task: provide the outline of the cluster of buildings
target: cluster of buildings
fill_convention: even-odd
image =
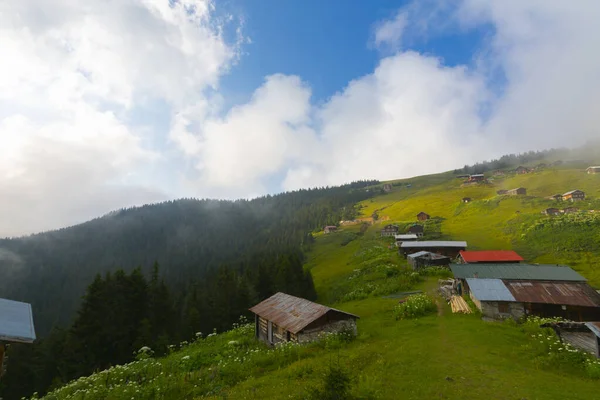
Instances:
[[[548,197],[548,199],[558,201],[570,201],[572,202],[581,201],[585,199],[585,192],[584,192],[580,190],[576,189],[570,191],[563,194],[556,194]]]

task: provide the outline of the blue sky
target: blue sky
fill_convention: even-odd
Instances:
[[[440,172],[508,153],[578,144],[599,136],[600,60],[597,39],[600,35],[600,2],[581,0],[576,8],[562,0],[424,0],[414,1],[302,0],[139,0],[74,2],[70,0],[3,0],[0,16],[0,195],[0,236],[34,232],[78,223],[119,208],[183,197],[244,198],[313,186],[336,185],[359,179],[387,180]]]

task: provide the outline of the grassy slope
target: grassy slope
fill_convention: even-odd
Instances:
[[[366,298],[334,304],[338,308],[361,315],[358,323],[359,337],[350,344],[319,344],[278,352],[269,350],[252,339],[251,329],[240,329],[197,342],[165,358],[150,362],[154,368],[138,362],[119,374],[132,386],[107,389],[104,379],[96,375],[89,379],[90,383],[76,384],[52,398],[65,399],[77,389],[84,389],[71,398],[104,398],[117,399],[142,398],[197,398],[228,399],[304,398],[307,388],[318,384],[328,364],[339,362],[349,370],[354,379],[354,393],[362,398],[402,399],[481,399],[522,399],[595,398],[599,382],[581,377],[576,373],[540,365],[532,351],[534,340],[520,329],[508,324],[482,322],[477,315],[453,315],[442,302],[439,314],[408,321],[394,321],[391,310],[398,301],[370,293]],[[508,178],[492,187],[460,188],[460,182],[447,174],[412,179],[413,188],[402,188],[364,203],[363,214],[369,215],[375,210],[394,221],[413,221],[416,212],[423,210],[433,215],[446,218],[442,225],[443,237],[468,240],[470,248],[509,248],[522,246],[521,229],[528,223],[542,217],[538,212],[550,202],[532,198],[499,198],[495,196],[496,189],[526,186],[532,196],[542,196],[579,188],[594,196],[599,196],[600,176],[586,176],[579,171],[561,170]],[[376,237],[381,224],[375,224],[363,235],[358,235],[358,226],[346,227],[336,234],[318,235],[306,267],[311,269],[320,301],[331,304],[342,294],[355,291],[357,287],[371,286],[393,291],[393,283],[402,279],[402,275],[386,275],[387,270],[401,270],[406,265],[396,252],[385,247],[391,241]],[[433,290],[438,278],[430,278],[413,285],[411,289]],[[459,203],[464,195],[476,200],[469,204]],[[543,260],[545,254],[531,254],[533,260]],[[594,272],[582,264],[578,268],[584,272]],[[355,239],[342,246],[349,236]],[[237,342],[233,349],[229,343],[232,339]],[[552,258],[552,262],[569,261]]]

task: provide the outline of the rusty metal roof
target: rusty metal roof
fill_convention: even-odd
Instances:
[[[581,282],[568,282],[520,281],[514,281],[504,280],[503,282],[514,297],[517,302],[536,303],[579,306],[594,307],[600,307],[600,295],[591,287],[587,283]]]
[[[250,311],[267,320],[270,321],[294,334],[299,332],[312,322],[330,312],[344,314],[354,318],[360,318],[356,315],[315,303],[305,299],[279,292],[251,308]]]

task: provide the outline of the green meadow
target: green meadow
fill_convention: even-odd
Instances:
[[[353,340],[333,335],[310,345],[287,345],[272,349],[254,340],[252,324],[242,324],[225,333],[198,336],[197,340],[179,345],[167,357],[155,359],[145,351],[138,355],[139,361],[83,378],[47,395],[47,399],[267,399],[275,398],[309,399],[311,390],[320,387],[332,366],[341,367],[350,381],[350,399],[592,399],[597,397],[600,374],[600,366],[585,364],[585,356],[558,348],[549,334],[534,324],[517,325],[513,322],[484,322],[476,312],[468,315],[452,314],[448,305],[436,295],[437,280],[447,274],[436,270],[418,274],[409,269],[392,244],[392,239],[379,237],[379,230],[387,223],[397,223],[404,227],[416,221],[416,213],[426,211],[440,223],[425,235],[454,240],[467,240],[470,249],[516,249],[531,262],[562,263],[573,266],[596,285],[600,285],[600,220],[592,213],[551,218],[540,214],[543,209],[556,204],[544,197],[574,189],[584,190],[590,199],[576,205],[582,209],[600,209],[600,175],[586,175],[581,170],[553,169],[530,174],[505,177],[483,185],[461,187],[461,181],[449,173],[398,181],[411,183],[411,188],[395,186],[391,193],[377,196],[358,205],[362,216],[377,215],[390,218],[362,230],[360,225],[346,226],[331,234],[316,233],[305,267],[311,271],[320,302],[359,315],[357,337]],[[437,304],[437,311],[418,318],[396,320],[393,313],[399,299],[416,291],[430,295]],[[497,189],[527,187],[528,196],[496,196]],[[460,201],[465,196],[474,200],[466,205]]]

